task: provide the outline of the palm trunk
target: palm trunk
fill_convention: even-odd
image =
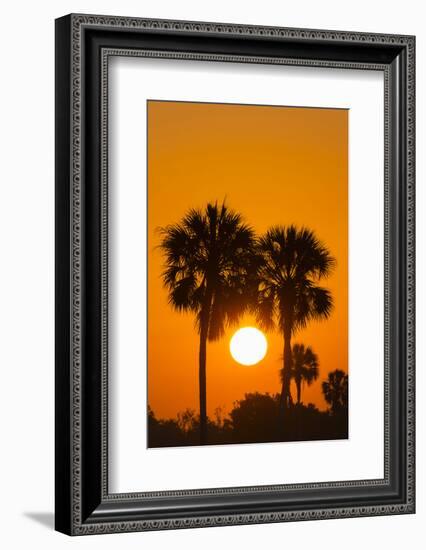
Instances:
[[[297,380],[296,378],[296,382],[297,398],[297,404],[300,405],[301,401],[301,380],[299,377]]]
[[[282,411],[286,411],[289,407],[290,401],[290,392],[291,370],[292,363],[291,342],[291,329],[285,327],[284,334],[284,342],[283,365],[283,381],[280,402]]]
[[[206,374],[207,342],[210,316],[212,297],[212,291],[207,287],[203,308],[201,312],[200,327],[199,361],[199,392],[200,414],[200,444],[204,446],[207,442],[207,406],[206,383]]]
[[[207,416],[206,409],[207,411],[206,388],[206,357],[207,335],[207,327],[201,327],[200,333],[199,356],[199,394],[200,416],[200,444],[203,445],[207,443]]]

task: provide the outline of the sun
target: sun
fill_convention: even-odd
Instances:
[[[267,341],[265,336],[259,329],[252,327],[245,327],[237,330],[232,337],[230,341],[230,353],[234,360],[243,365],[253,365],[259,362],[265,357],[267,350]]]

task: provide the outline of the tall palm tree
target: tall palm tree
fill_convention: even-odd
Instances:
[[[224,203],[220,206],[209,203],[204,210],[192,209],[187,212],[180,222],[161,229],[162,240],[160,245],[165,257],[165,264],[162,276],[163,282],[169,293],[169,303],[175,310],[192,312],[196,319],[196,325],[199,335],[199,395],[200,417],[200,443],[205,444],[207,440],[206,356],[207,342],[216,340],[223,336],[226,327],[236,323],[255,295],[257,250],[254,230],[243,222],[241,215],[228,209]]]
[[[302,384],[305,383],[309,386],[319,377],[319,369],[318,356],[315,354],[310,346],[305,348],[304,344],[297,344],[297,343],[292,346],[292,361],[291,378],[295,381],[297,396],[297,404],[301,404],[301,396]],[[280,370],[282,383],[284,379],[284,369]]]
[[[322,382],[322,390],[325,400],[330,406],[332,414],[337,414],[342,411],[347,409],[348,405],[348,375],[341,370],[337,369],[328,374],[327,380]]]
[[[335,264],[335,260],[325,246],[318,240],[313,231],[306,228],[299,228],[292,225],[287,227],[279,226],[272,227],[259,241],[258,245],[263,258],[262,264],[259,270],[259,284],[257,313],[258,321],[266,330],[278,327],[283,336],[283,367],[281,401],[281,408],[283,412],[290,404],[290,385],[293,361],[291,343],[292,336],[300,329],[304,328],[310,320],[327,319],[331,313],[333,302],[330,291],[318,285],[318,281],[330,274]]]

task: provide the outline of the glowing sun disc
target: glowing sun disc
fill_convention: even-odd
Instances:
[[[265,357],[267,350],[267,341],[265,335],[259,330],[253,327],[244,327],[235,332],[230,341],[230,352],[234,360],[243,365],[253,365],[259,362]]]

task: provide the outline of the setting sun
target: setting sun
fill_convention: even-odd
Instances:
[[[236,331],[232,337],[230,343],[230,352],[235,361],[239,363],[247,366],[256,364],[265,357],[267,350],[267,341],[265,335],[258,329],[251,327],[245,327]]]

